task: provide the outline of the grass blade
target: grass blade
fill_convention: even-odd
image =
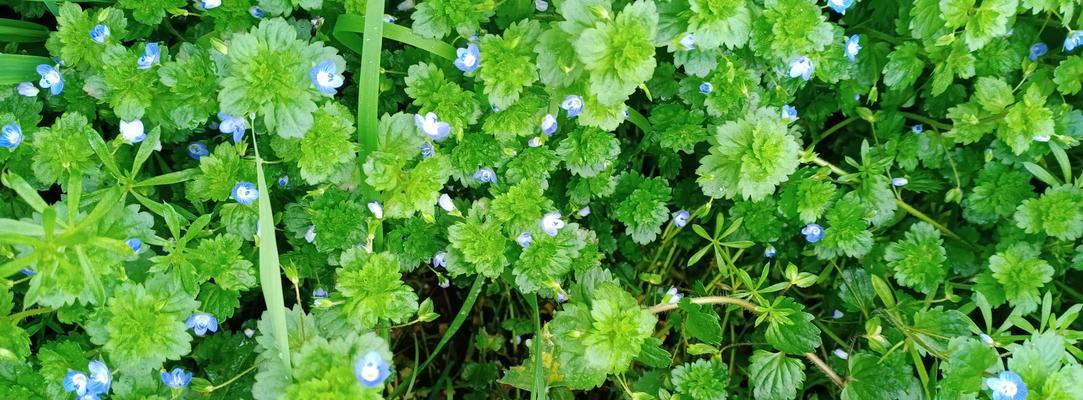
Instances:
[[[12,85],[27,81],[37,81],[40,77],[35,70],[38,64],[53,64],[52,60],[46,57],[0,53],[0,85]]]
[[[17,43],[38,42],[44,42],[48,37],[49,33],[49,29],[43,25],[19,20],[0,18],[0,41]]]
[[[538,305],[536,294],[532,293],[525,296],[527,301],[533,310],[533,316],[535,328],[535,334],[533,342],[534,365],[533,380],[534,384],[531,393],[531,400],[545,400],[547,393],[545,371],[543,364],[543,354],[542,339],[543,337],[540,319],[540,311]]]
[[[377,146],[378,124],[378,105],[381,51],[382,47],[384,1],[368,1],[364,19],[361,55],[361,67],[357,78],[359,87],[357,116],[359,149],[358,157],[359,170],[369,154],[376,150]],[[376,199],[378,194],[365,182],[363,170],[361,174],[362,179],[361,186],[362,192],[368,199]]]
[[[384,34],[385,38],[409,45],[425,50],[433,54],[449,60],[454,60],[456,57],[456,49],[445,42],[437,40],[424,38],[413,33],[410,29],[400,25],[384,22]]]
[[[280,351],[281,359],[288,371],[292,371],[290,356],[283,290],[281,280],[281,271],[275,233],[275,227],[269,195],[270,194],[262,166],[263,162],[259,154],[258,147],[255,143],[255,132],[253,131],[253,146],[256,156],[257,188],[259,195],[258,199],[259,243],[259,277],[264,298],[270,318],[274,338]]]

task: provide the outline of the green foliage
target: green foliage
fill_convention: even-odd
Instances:
[[[791,399],[795,398],[798,389],[805,379],[804,366],[800,361],[786,356],[785,353],[780,352],[776,353],[757,349],[750,358],[750,370],[752,371],[750,380],[756,400],[770,400]]]
[[[740,120],[727,122],[719,126],[709,155],[703,158],[697,172],[699,182],[704,194],[716,198],[740,198],[758,200],[768,196],[797,169],[799,154],[799,144],[777,112],[772,109],[760,109]]]
[[[484,93],[488,96],[490,104],[500,109],[506,108],[518,100],[522,89],[538,80],[538,74],[532,62],[534,56],[533,49],[540,33],[540,23],[532,20],[525,20],[513,24],[506,29],[502,36],[488,35],[481,38],[479,47],[481,55],[478,77],[484,83]]]
[[[815,317],[803,311],[804,307],[790,298],[780,297],[773,302],[770,307],[765,307],[764,312],[757,322],[764,321],[768,322],[765,334],[765,338],[770,345],[779,350],[791,354],[801,354],[813,351],[821,345],[820,330],[811,322]]]
[[[610,21],[600,22],[580,32],[573,45],[589,76],[591,94],[603,105],[612,105],[622,102],[635,91],[636,87],[651,78],[656,65],[653,41],[657,31],[658,19],[655,2],[646,0],[639,0],[630,4]]]
[[[152,279],[143,284],[127,282],[119,286],[105,307],[88,328],[93,343],[100,345],[117,367],[124,371],[134,372],[160,368],[166,360],[177,360],[189,353],[192,337],[187,331],[184,321],[199,305],[190,295],[167,283],[165,279]]]
[[[913,224],[902,240],[891,243],[885,250],[884,257],[888,264],[895,272],[895,278],[899,283],[924,293],[929,293],[935,290],[947,275],[946,260],[946,254],[940,234],[934,227],[924,222]]]
[[[661,224],[669,219],[669,211],[665,206],[671,198],[671,191],[661,178],[645,178],[637,174],[632,173],[621,176],[616,191],[616,195],[623,200],[616,205],[615,214],[616,219],[625,225],[627,234],[637,243],[645,244],[653,241],[661,231]]]
[[[1007,300],[1022,312],[1028,313],[1036,309],[1039,301],[1040,294],[1039,289],[1051,280],[1054,270],[1047,262],[1039,258],[1040,253],[1038,249],[1028,243],[1016,243],[989,258],[989,268],[992,273],[992,277],[999,283]]]
[[[697,361],[678,366],[672,370],[671,379],[678,393],[682,396],[694,400],[725,400],[727,396],[728,371],[724,363],[712,360],[697,360]]]
[[[402,283],[397,259],[388,253],[365,253],[359,250],[352,250],[343,254],[342,266],[336,270],[336,279],[335,288],[343,297],[343,312],[352,326],[361,329],[371,329],[382,320],[396,323],[405,322],[418,309],[418,298],[411,288]]]

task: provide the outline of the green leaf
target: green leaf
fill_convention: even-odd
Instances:
[[[918,56],[919,48],[914,42],[906,42],[899,46],[888,56],[888,60],[883,69],[883,83],[894,91],[904,91],[912,87],[924,68],[924,63]]]
[[[686,300],[681,302],[679,306],[684,315],[684,327],[685,331],[688,335],[705,343],[716,346],[721,345],[722,335],[722,329],[719,322],[719,316],[710,305],[704,305],[694,304]]]
[[[1039,258],[1040,252],[1037,248],[1027,243],[1015,243],[1003,251],[997,253],[989,258],[989,267],[992,272],[992,276],[1002,287],[1009,303],[1020,313],[1027,314],[1036,310],[1040,297],[1040,289],[1047,283],[1051,281],[1054,270],[1047,262]]]
[[[1054,76],[1053,81],[1057,84],[1057,88],[1064,96],[1073,95],[1079,92],[1083,86],[1083,57],[1077,56],[1069,56],[1057,66],[1054,72]]]
[[[995,38],[1007,35],[1009,28],[1009,21],[1015,14],[1018,4],[1018,0],[983,0],[981,4],[967,20],[963,37],[970,50],[976,50],[984,46]]]
[[[951,339],[948,349],[949,357],[946,362],[940,365],[944,376],[940,383],[940,388],[944,393],[959,396],[976,393],[983,389],[982,380],[989,370],[995,367],[999,359],[995,349],[977,340],[967,337],[957,337]]]
[[[974,96],[985,111],[992,113],[999,113],[1003,111],[1015,101],[1011,87],[1001,79],[988,77],[979,77],[975,84],[975,91]]]
[[[419,3],[411,17],[413,21],[412,30],[424,37],[439,39],[453,32],[464,37],[468,37],[477,32],[482,22],[487,22],[493,14],[495,7],[494,1],[490,0],[477,1],[471,0],[430,0]]]
[[[639,85],[651,78],[656,65],[653,40],[657,30],[658,16],[654,1],[639,0],[628,5],[610,22],[600,23],[594,27],[583,30],[576,40],[574,46],[579,59],[589,72],[591,92],[601,104],[610,105],[621,103],[631,95]]]
[[[998,162],[990,162],[985,165],[978,175],[971,193],[964,198],[963,205],[963,216],[969,221],[981,224],[988,224],[1012,215],[1021,202],[1034,197],[1034,188],[1030,183],[1030,175],[1023,171],[1017,170]]]
[[[860,352],[850,355],[848,362],[849,370],[849,376],[841,394],[841,400],[885,400],[901,398],[904,389],[911,378],[909,370],[904,363],[898,361],[898,357],[889,359],[882,363],[879,356],[866,352]]]
[[[865,219],[867,211],[865,207],[860,204],[856,196],[850,194],[838,200],[832,208],[828,210],[825,216],[827,222],[825,226],[823,239],[814,245],[816,254],[821,259],[826,260],[841,256],[861,257],[871,250],[873,239],[872,233],[868,229],[868,223]]]
[[[726,0],[689,0],[691,14],[688,19],[688,28],[695,36],[697,48],[708,50],[718,48],[721,44],[731,49],[742,47],[748,39],[751,28],[751,12],[744,1]]]
[[[464,220],[449,227],[448,232],[448,239],[450,243],[447,260],[447,271],[453,275],[472,274],[481,274],[491,278],[495,278],[500,275],[509,263],[505,250],[508,245],[509,239],[502,233],[500,224],[494,219],[483,216],[483,209],[476,205]]]
[[[504,32],[503,36],[487,35],[481,38],[479,47],[481,56],[477,77],[484,83],[484,91],[492,105],[500,109],[506,108],[518,100],[523,89],[538,80],[538,73],[533,63],[534,47],[541,32],[540,24],[534,20],[522,20],[509,26]]]
[[[913,225],[905,234],[905,238],[889,245],[885,250],[884,257],[890,267],[895,270],[895,278],[901,284],[927,294],[935,290],[948,274],[945,262],[947,258],[939,230],[924,222],[920,222]]]
[[[1062,185],[1047,188],[1040,198],[1023,200],[1016,210],[1014,217],[1017,226],[1029,233],[1040,233],[1066,241],[1073,241],[1083,236],[1083,194],[1078,187],[1068,185]]]
[[[697,361],[684,364],[674,368],[671,374],[671,380],[676,390],[680,394],[682,399],[687,398],[694,400],[725,400],[727,396],[727,386],[729,379],[729,372],[724,362],[713,360],[695,360]]]
[[[637,243],[644,244],[652,242],[661,231],[661,225],[669,219],[669,211],[666,206],[671,198],[671,190],[661,177],[644,178],[635,172],[622,176],[616,190],[619,198],[624,199],[616,205],[615,218],[626,226],[625,232]]]
[[[191,336],[187,331],[184,321],[199,305],[189,294],[167,283],[166,279],[152,279],[143,284],[125,283],[117,287],[106,308],[102,309],[104,329],[100,335],[91,330],[93,343],[103,345],[103,350],[109,354],[114,366],[119,370],[132,372],[160,368],[165,360],[178,360],[190,351]]]
[[[765,337],[768,343],[777,349],[790,354],[801,354],[813,351],[821,345],[820,330],[811,321],[815,318],[810,314],[803,312],[804,306],[787,297],[783,297],[776,300],[770,308],[765,309],[762,318],[767,320],[769,324],[765,333]]]
[[[1003,122],[996,131],[997,138],[1009,146],[1016,155],[1022,154],[1030,147],[1034,137],[1040,136],[1051,137],[1055,134],[1052,110],[1045,107],[1046,99],[1037,85],[1031,85],[1027,90],[1021,102],[1017,103],[1010,108]]]
[[[738,197],[753,200],[759,200],[773,193],[777,185],[786,181],[799,165],[799,144],[775,109],[761,108],[740,120],[727,122],[718,127],[715,143],[710,149],[710,154],[700,160],[700,165],[696,170],[703,193],[711,197],[732,199]]]
[[[1052,332],[1047,332],[1042,334],[1033,336],[1022,343],[1008,346],[1011,356],[1007,362],[1007,369],[1019,374],[1022,378],[1027,387],[1040,388],[1048,377],[1059,370],[1063,359],[1069,355],[1065,351],[1064,338]]]
[[[672,355],[662,347],[662,341],[654,337],[649,337],[643,344],[639,354],[636,356],[635,360],[645,365],[656,368],[667,368],[671,365]]]
[[[753,389],[753,393],[756,400],[787,400],[794,399],[805,378],[804,367],[800,360],[787,357],[785,353],[780,352],[776,353],[763,350],[756,350],[750,358],[750,384]]]
[[[580,127],[568,133],[567,137],[560,142],[556,150],[557,154],[562,158],[568,170],[574,174],[586,177],[596,176],[609,166],[615,160],[620,153],[620,142],[613,134],[593,127]]]
[[[418,297],[411,288],[402,282],[397,258],[388,253],[367,253],[360,249],[352,249],[342,254],[342,266],[336,270],[336,280],[335,287],[343,297],[343,310],[349,322],[355,327],[361,329],[370,329],[383,320],[399,324],[411,318],[418,308]]]

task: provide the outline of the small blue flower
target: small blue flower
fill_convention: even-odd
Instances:
[[[88,368],[89,374],[89,383],[87,389],[87,393],[94,393],[98,394],[103,393],[107,393],[110,387],[112,378],[111,373],[109,369],[104,362],[97,360],[89,361]]]
[[[996,342],[995,341],[992,337],[984,333],[980,333],[979,335],[979,339],[982,343],[987,345],[988,346],[994,346]]]
[[[995,377],[985,378],[983,382],[985,386],[991,390],[993,400],[1023,400],[1027,398],[1028,394],[1028,390],[1020,375],[1011,371],[1002,371]]]
[[[836,12],[840,14],[844,14],[847,9],[853,5],[853,0],[827,0],[828,6]]]
[[[567,301],[568,297],[566,293],[562,291],[558,291],[557,294],[556,299],[558,303],[563,303]]]
[[[669,304],[675,304],[679,303],[683,296],[681,295],[676,287],[671,287],[666,293],[663,298],[664,300],[668,299],[667,302]]]
[[[923,132],[923,125],[921,124],[914,124],[911,129],[912,133],[917,134],[919,134]]]
[[[433,256],[432,260],[432,264],[434,268],[446,268],[446,261],[447,253],[444,251],[440,251]]]
[[[0,129],[0,147],[1,147],[13,150],[19,146],[24,139],[24,135],[18,122],[13,122],[13,123],[5,125]]]
[[[200,4],[201,6],[204,10],[208,10],[216,8],[220,6],[222,2],[222,0],[200,0]]]
[[[687,223],[690,217],[690,213],[686,210],[681,209],[672,214],[672,219],[674,224],[679,228],[684,227]]]
[[[219,112],[217,115],[221,121],[218,126],[219,131],[225,134],[232,134],[233,142],[235,143],[239,143],[243,137],[247,128],[247,122],[242,118],[233,116],[225,113]]]
[[[283,175],[282,177],[278,178],[277,183],[279,187],[285,187],[289,184],[289,179],[288,175]]]
[[[781,111],[781,117],[784,121],[789,122],[793,122],[798,120],[798,114],[796,108],[792,106],[787,104],[782,106]]]
[[[259,7],[257,6],[253,6],[248,9],[249,13],[253,18],[260,19],[264,17],[264,11]]]
[[[1050,135],[1042,134],[1037,134],[1032,136],[1032,140],[1039,142],[1044,142],[1042,143],[1048,142],[1052,139]]]
[[[381,385],[390,374],[389,365],[377,351],[370,351],[364,356],[358,359],[355,363],[355,375],[357,380],[364,386],[368,388],[375,388]]]
[[[207,313],[194,313],[187,319],[185,323],[188,328],[192,329],[197,336],[204,336],[208,331],[213,332],[217,332],[218,328],[218,320],[214,315]]]
[[[66,392],[73,392],[80,396],[86,394],[90,385],[90,379],[83,371],[69,370],[63,381],[63,386]]]
[[[904,177],[897,177],[891,179],[891,184],[895,187],[902,187],[908,184],[908,179]]]
[[[36,67],[36,71],[41,77],[38,85],[42,88],[49,88],[51,95],[59,95],[62,91],[64,87],[64,81],[61,73],[58,69],[46,64],[41,64]]]
[[[1030,47],[1028,56],[1031,61],[1035,61],[1039,58],[1045,55],[1048,51],[1048,46],[1043,42],[1037,42]]]
[[[489,105],[494,113],[499,112],[500,112],[500,107],[494,104]]]
[[[1071,31],[1067,36],[1064,42],[1064,51],[1069,52],[1073,50],[1078,47],[1083,46],[1083,30],[1078,30],[1074,31]]]
[[[312,296],[314,298],[320,298],[325,299],[329,297],[328,293],[324,288],[320,287],[313,291]]]
[[[541,137],[533,137],[527,142],[528,146],[532,148],[536,148],[542,146],[543,142]]]
[[[77,396],[77,400],[101,400],[100,396],[96,393],[93,393],[89,392],[85,394],[80,396]]]
[[[586,217],[590,215],[591,211],[590,207],[583,207],[577,211],[577,215],[580,217]]]
[[[852,62],[856,62],[856,57],[862,48],[859,43],[860,38],[856,34],[851,36],[846,40],[845,45],[845,54],[848,59]]]
[[[558,126],[556,118],[551,114],[546,114],[542,119],[540,125],[542,132],[551,137],[557,130]]]
[[[205,143],[199,141],[190,143],[187,147],[187,152],[188,156],[196,160],[198,160],[203,157],[209,155],[209,151]]]
[[[35,97],[39,94],[39,89],[34,86],[32,82],[22,82],[17,85],[17,90],[19,94],[28,97]]]
[[[420,146],[420,154],[424,160],[425,159],[429,158],[435,155],[435,150],[434,146],[431,142],[425,141]]]
[[[810,59],[804,55],[793,59],[789,63],[788,76],[792,78],[799,77],[806,81],[810,80],[813,70],[813,65]]]
[[[27,268],[22,268],[19,272],[26,276],[32,276],[36,274],[36,273],[33,269]]]
[[[832,313],[832,319],[840,319],[844,317],[844,313],[841,311],[837,309],[834,309]]]
[[[119,124],[119,131],[121,139],[126,143],[131,144],[135,144],[144,141],[146,137],[144,125],[140,119],[136,119],[131,121],[127,121],[121,120]]]
[[[376,219],[383,219],[383,209],[380,203],[376,201],[371,202],[367,203],[367,207]]]
[[[313,67],[310,71],[310,78],[314,86],[322,93],[329,95],[334,95],[337,89],[343,85],[344,79],[342,75],[338,73],[336,64],[330,60],[324,60]]]
[[[143,244],[141,240],[137,237],[133,237],[126,240],[125,242],[128,246],[134,253],[138,253],[141,249]]]
[[[800,232],[804,235],[807,242],[811,243],[815,243],[819,241],[823,238],[824,234],[823,228],[819,225],[814,223],[810,223],[803,227]]]
[[[465,48],[458,48],[456,52],[456,58],[453,63],[456,68],[465,73],[472,72],[478,68],[480,59],[480,54],[478,46],[472,43]]]
[[[247,182],[238,182],[233,188],[231,192],[231,198],[244,205],[250,205],[259,198],[259,193],[254,184]]]
[[[690,50],[694,49],[695,45],[695,37],[693,33],[686,33],[679,41],[679,45],[685,50]]]
[[[388,14],[385,14],[383,20],[384,22],[388,23],[392,23],[396,22],[396,18],[395,17]]]
[[[98,24],[92,28],[89,33],[90,39],[94,42],[98,44],[104,44],[107,39],[110,35],[110,31],[107,25],[102,24]]]
[[[573,118],[580,114],[584,108],[584,104],[583,100],[580,96],[576,95],[567,95],[561,104],[561,108],[565,110],[568,118]]]
[[[834,355],[839,358],[843,360],[847,360],[849,356],[849,354],[844,350],[840,348],[836,348],[833,352]]]
[[[529,247],[532,243],[532,235],[528,232],[525,231],[516,237],[516,241],[520,246],[524,248]]]
[[[559,232],[565,225],[565,223],[561,218],[561,214],[558,212],[549,212],[544,215],[540,223],[541,228],[548,236],[555,237]]]
[[[772,245],[769,245],[765,248],[764,253],[764,257],[767,258],[773,258],[776,256],[777,252],[776,248]]]
[[[193,374],[180,368],[175,368],[170,372],[161,372],[160,376],[163,383],[170,388],[175,390],[178,389],[182,389],[188,386],[192,378]]]
[[[536,10],[540,12],[544,12],[548,10],[549,6],[549,3],[545,0],[534,0],[534,5]]]
[[[306,231],[304,235],[304,239],[305,239],[307,243],[312,243],[314,242],[316,238],[315,227],[314,225],[310,225]]]
[[[439,287],[447,289],[450,285],[450,280],[446,277],[442,275],[438,275],[438,283]]]
[[[705,94],[710,94],[713,90],[713,85],[709,82],[702,82],[699,86],[698,88],[700,93]]]
[[[481,167],[473,174],[473,178],[483,183],[496,183],[497,179],[495,172],[491,168],[485,167]]]
[[[137,61],[138,69],[148,69],[160,61],[160,49],[158,43],[154,42],[146,43],[143,54]]]
[[[446,122],[440,121],[436,114],[432,112],[428,112],[423,116],[419,114],[415,114],[415,124],[419,130],[432,140],[438,142],[447,138],[450,133],[450,125]]]

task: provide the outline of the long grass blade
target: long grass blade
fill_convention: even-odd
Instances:
[[[46,57],[0,53],[0,85],[12,85],[27,81],[35,81],[40,78],[36,71],[37,64],[53,64],[52,60]]]
[[[19,20],[0,18],[0,41],[16,43],[44,42],[48,37],[49,33],[49,29],[43,25]]]
[[[257,188],[259,195],[258,199],[259,243],[259,267],[261,287],[269,315],[275,341],[279,350],[279,355],[287,371],[292,370],[285,311],[285,307],[275,229],[273,214],[270,202],[270,192],[264,175],[263,160],[259,155],[258,146],[254,143],[256,158]],[[254,132],[252,136],[254,142],[256,136]]]

